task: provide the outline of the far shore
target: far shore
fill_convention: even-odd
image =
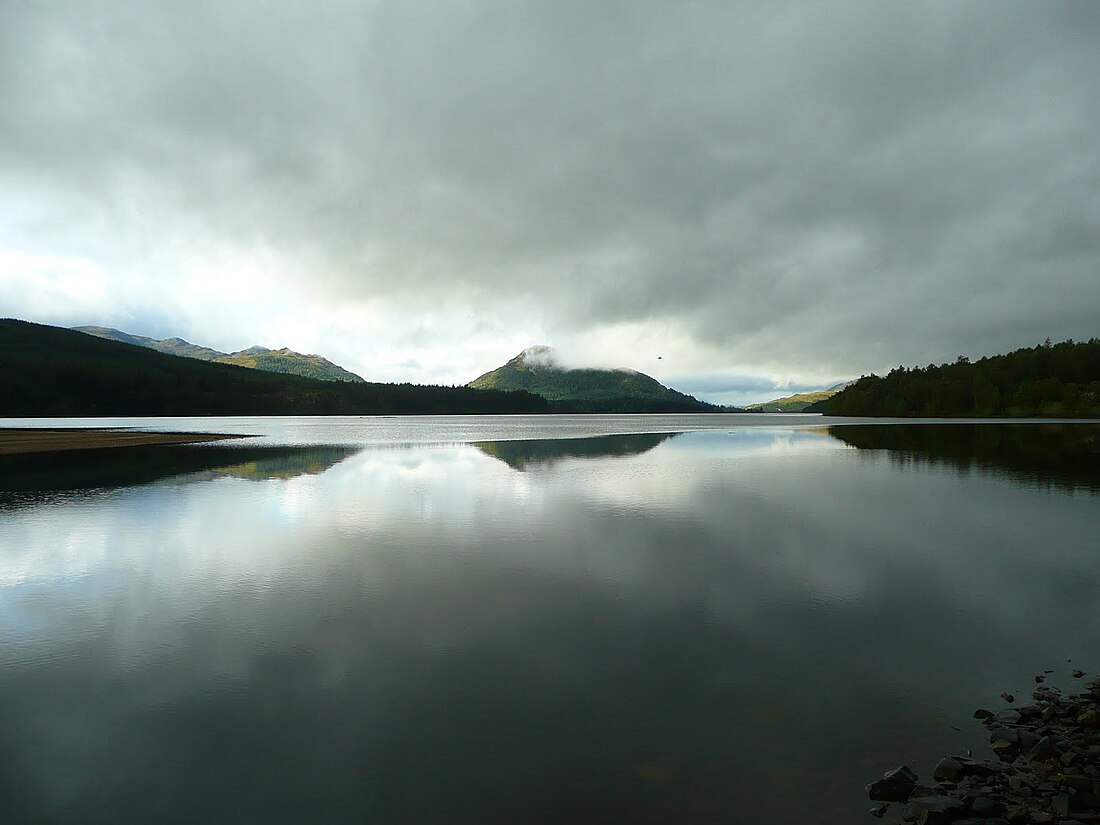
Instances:
[[[54,452],[59,451],[115,448],[154,445],[181,445],[250,437],[251,436],[209,433],[153,432],[86,428],[59,429],[13,428],[0,430],[0,455]]]

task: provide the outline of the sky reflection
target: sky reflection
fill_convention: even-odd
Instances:
[[[243,819],[491,822],[560,820],[724,822],[849,822],[863,811],[862,785],[888,762],[929,762],[952,747],[979,746],[984,738],[965,724],[972,708],[1066,660],[1096,665],[1100,585],[1091,544],[1100,520],[1090,497],[1038,490],[995,475],[960,475],[936,464],[898,465],[888,453],[856,449],[822,433],[755,430],[742,433],[692,433],[640,442],[527,448],[521,470],[475,444],[363,448],[319,472],[254,479],[214,471],[184,475],[83,500],[54,500],[4,513],[0,526],[0,702],[0,773],[19,782],[0,789],[0,813],[16,821],[46,814],[60,821],[184,821],[240,806]],[[794,782],[806,790],[796,803],[782,790]]]

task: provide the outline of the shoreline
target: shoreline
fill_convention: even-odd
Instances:
[[[81,428],[48,429],[42,428],[0,428],[0,456],[59,452],[63,451],[119,448],[156,445],[184,445],[253,437],[248,435],[172,432],[149,432],[111,429]]]
[[[896,767],[866,787],[870,800],[882,803],[870,813],[881,820],[900,802],[900,821],[920,825],[1082,825],[1100,822],[1100,679],[1082,683],[1082,691],[1070,694],[1044,684],[1051,670],[1035,676],[1036,690],[1031,694],[1032,703],[1017,705],[1015,695],[1001,694],[1006,706],[996,712],[980,708],[973,714],[990,732],[989,740],[995,759],[980,759],[970,756],[945,756],[934,768],[931,786],[922,783],[916,773],[907,766]],[[1085,672],[1074,669],[1073,679],[1083,679]]]

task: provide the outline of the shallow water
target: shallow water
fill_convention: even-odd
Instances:
[[[151,449],[0,461],[0,822],[517,822],[844,823],[868,821],[864,783],[906,760],[926,776],[937,756],[985,742],[970,713],[1008,688],[1026,694],[1032,675],[1047,667],[1067,686],[1070,667],[1100,667],[1100,484],[1096,426],[908,425],[823,428],[821,418],[744,415],[461,419],[188,419],[116,422],[127,426],[260,433],[248,446]]]

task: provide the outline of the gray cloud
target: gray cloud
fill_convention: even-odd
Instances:
[[[368,298],[415,316],[417,303],[475,313],[495,329],[524,318],[564,339],[604,326],[669,328],[697,354],[689,366],[836,376],[1005,349],[1052,338],[1096,336],[1100,307],[1100,102],[1091,88],[1100,72],[1100,7],[1090,3],[822,2],[743,3],[325,2],[275,9],[259,2],[150,4],[120,2],[83,3],[80,15],[61,5],[7,4],[0,8],[0,167],[3,245],[79,255],[110,269],[139,266],[152,252],[174,261],[225,250],[274,262],[258,284],[325,307]]]

